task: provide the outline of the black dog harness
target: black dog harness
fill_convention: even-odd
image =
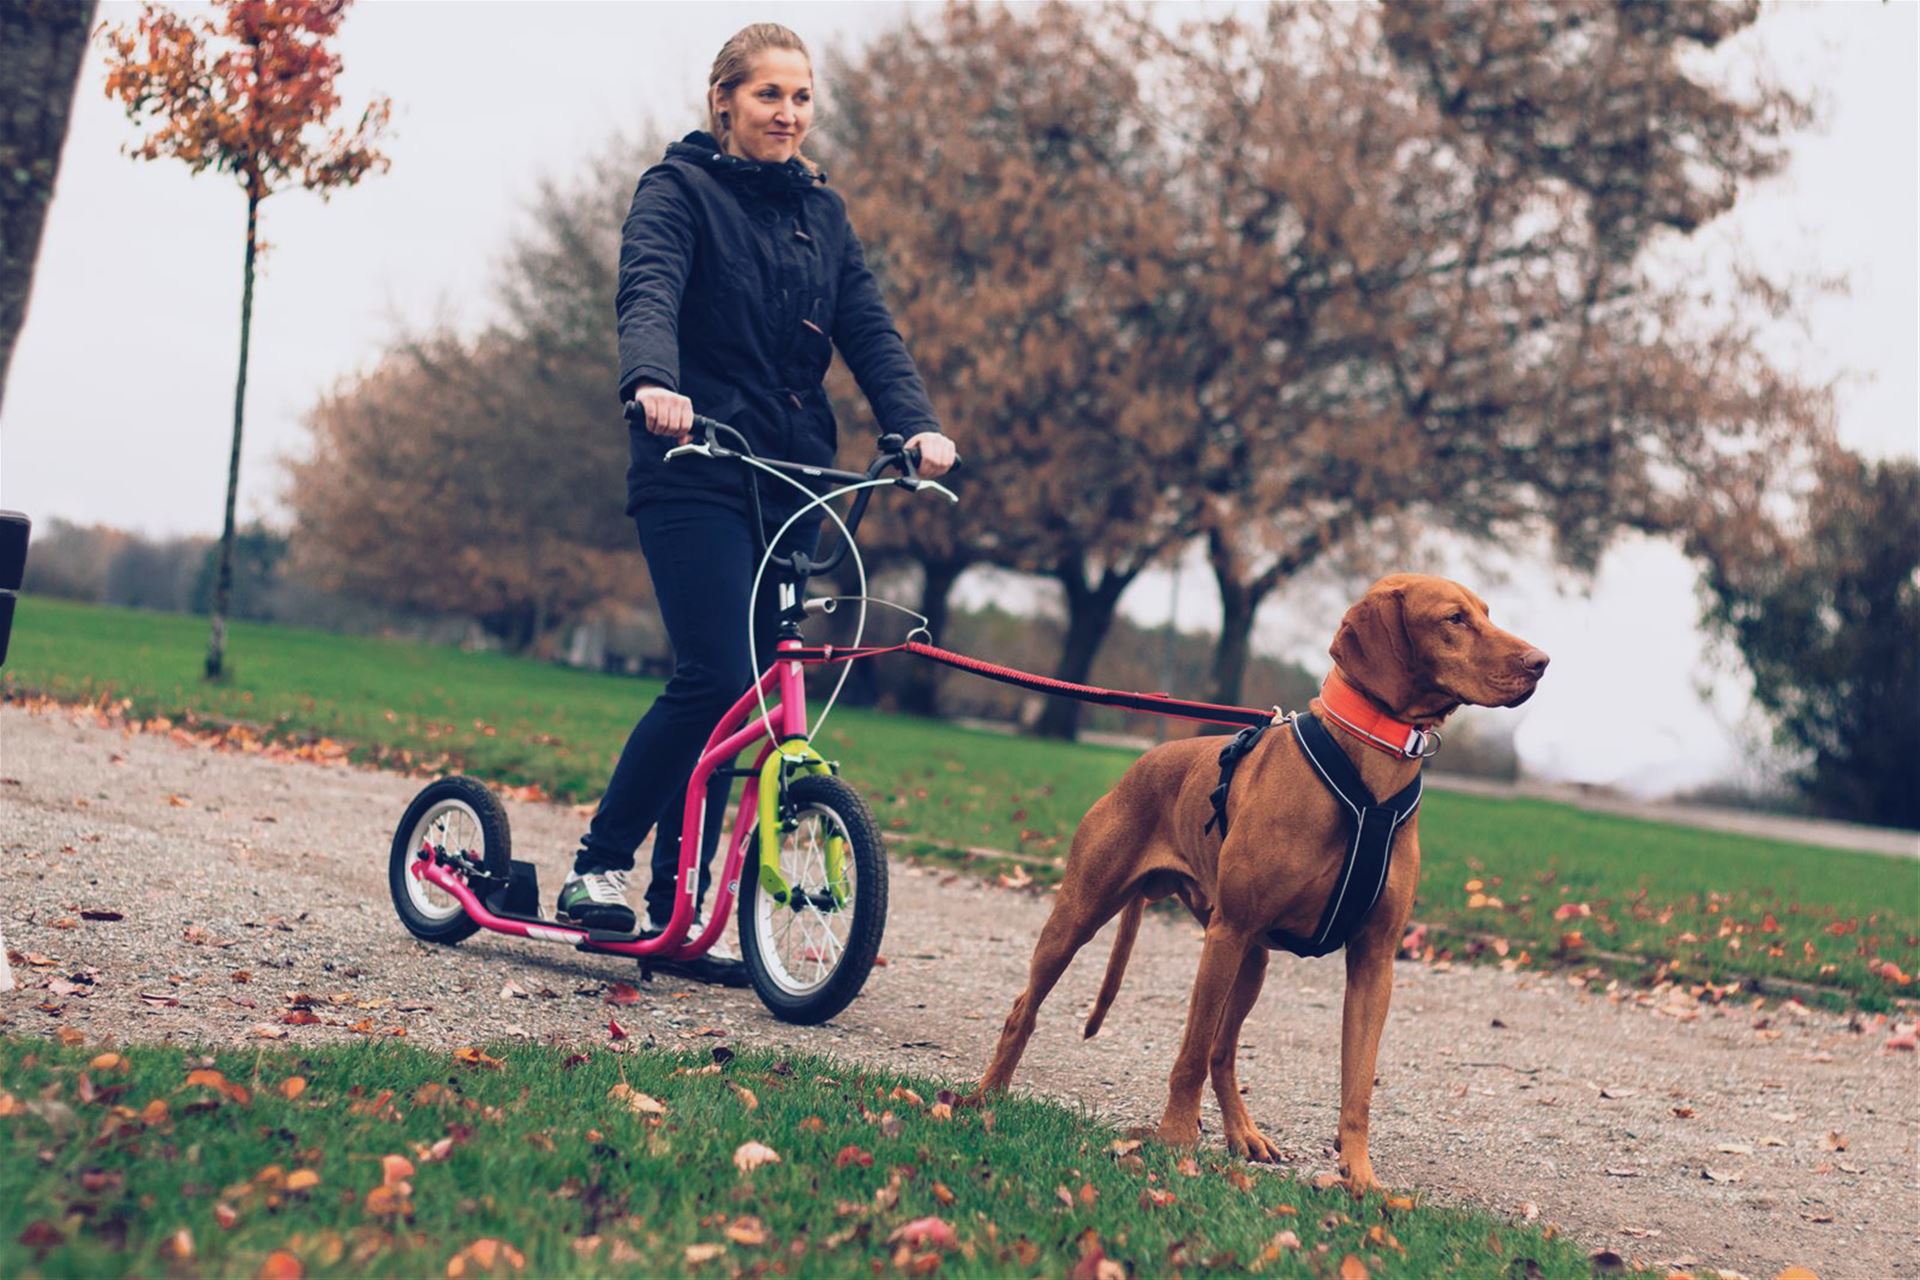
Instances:
[[[1395,833],[1419,806],[1423,785],[1419,775],[1405,788],[1384,802],[1377,801],[1350,759],[1312,712],[1303,712],[1288,718],[1295,735],[1315,774],[1351,815],[1350,838],[1340,878],[1312,936],[1303,938],[1275,928],[1267,933],[1269,945],[1306,957],[1320,957],[1342,948],[1374,907],[1387,882]],[[1233,771],[1271,725],[1242,729],[1219,754],[1221,780],[1211,796],[1214,814],[1202,831],[1209,834],[1217,823],[1224,841],[1228,827],[1226,809]]]

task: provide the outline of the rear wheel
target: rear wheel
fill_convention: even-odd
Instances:
[[[499,802],[481,782],[456,775],[430,784],[417,795],[398,824],[390,856],[389,885],[397,915],[412,934],[426,941],[452,945],[472,935],[480,927],[470,919],[455,898],[413,873],[412,866],[424,850],[462,874],[476,893],[484,896],[490,883],[506,884],[511,869],[510,836],[506,814]]]
[[[811,775],[794,780],[786,790],[783,814],[791,817],[791,830],[782,830],[779,869],[791,891],[782,902],[761,879],[757,826],[750,839],[740,884],[738,926],[743,959],[757,994],[778,1019],[796,1024],[821,1024],[840,1012],[860,992],[877,956],[885,924],[888,884],[884,846],[875,821],[859,794],[837,776]]]

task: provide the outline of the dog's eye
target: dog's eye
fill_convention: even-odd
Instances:
[[[1467,625],[1469,619],[1466,611],[1457,611],[1445,619],[1451,625],[1462,626]]]

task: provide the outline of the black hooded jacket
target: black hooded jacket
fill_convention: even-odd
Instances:
[[[642,379],[688,395],[696,411],[742,430],[757,454],[817,465],[833,464],[838,433],[822,382],[836,346],[873,407],[881,429],[907,436],[939,429],[924,386],[886,307],[839,195],[797,161],[776,165],[724,155],[707,132],[695,132],[669,146],[663,159],[640,177],[624,227],[617,298],[621,399],[629,400]],[[663,461],[671,442],[634,424],[630,429],[629,513],[650,499],[671,495],[744,505],[741,465],[690,458]],[[790,513],[804,500],[788,485],[763,477],[760,489],[768,515]]]

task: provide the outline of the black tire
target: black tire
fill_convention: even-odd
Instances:
[[[476,933],[479,926],[454,903],[450,914],[441,909],[432,909],[409,870],[428,825],[444,814],[457,818],[455,836],[462,847],[457,850],[484,867],[486,880],[504,885],[510,876],[511,848],[507,815],[497,799],[484,784],[462,775],[436,781],[419,792],[407,809],[396,830],[390,856],[389,887],[397,914],[411,933],[422,940],[451,946]],[[488,888],[484,881],[472,885],[483,897]]]
[[[816,904],[802,907],[801,912],[814,912],[815,924],[836,932],[842,915],[850,914],[845,943],[832,967],[800,982],[788,970],[775,939],[763,940],[759,926],[763,895],[759,891],[757,829],[747,852],[741,876],[737,922],[743,960],[756,993],[776,1018],[793,1024],[812,1025],[825,1022],[844,1009],[861,990],[874,964],[884,931],[887,907],[887,864],[883,840],[868,807],[855,790],[837,777],[811,774],[789,783],[785,797],[805,827],[830,822],[847,840],[854,892],[850,912],[843,908],[824,913]],[[774,903],[770,894],[764,896],[770,926],[781,913],[797,914],[791,905]],[[824,875],[820,882],[795,886],[825,894]]]

